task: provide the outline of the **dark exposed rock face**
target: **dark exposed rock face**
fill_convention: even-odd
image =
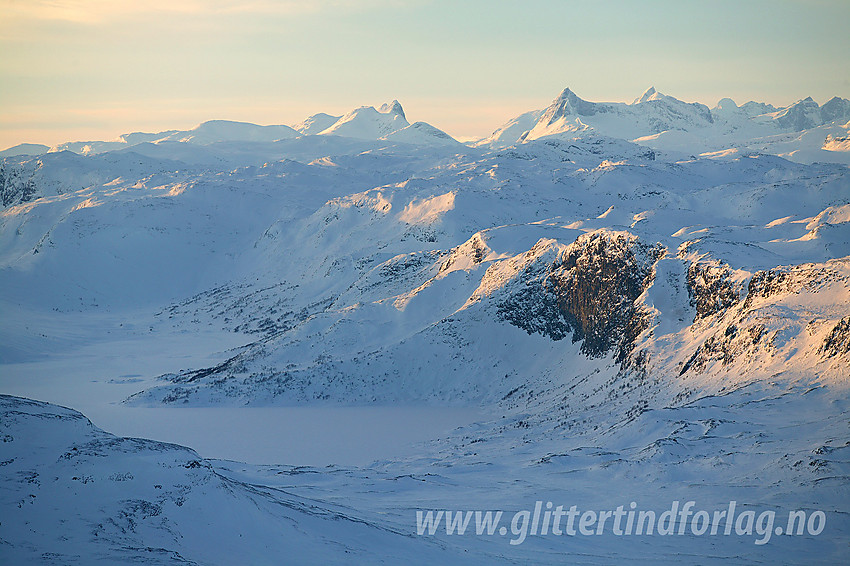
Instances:
[[[750,306],[756,298],[766,298],[782,292],[787,292],[791,290],[791,281],[787,272],[778,268],[774,269],[756,272],[751,279],[748,286],[746,298],[744,304],[745,308]]]
[[[840,320],[828,335],[819,349],[817,353],[825,354],[826,357],[831,357],[844,355],[850,353],[850,315]]]
[[[744,308],[748,308],[759,299],[769,298],[780,294],[799,293],[805,290],[816,292],[821,286],[842,278],[834,269],[819,267],[809,264],[786,267],[779,267],[754,273],[748,284],[746,298],[743,303]]]
[[[821,116],[824,122],[836,121],[845,121],[850,119],[850,100],[845,99],[838,97],[834,97],[820,107]]]
[[[712,265],[696,262],[689,266],[687,274],[687,287],[691,305],[696,309],[696,315],[694,321],[711,316],[716,313],[724,311],[739,301],[741,288],[732,281],[732,272],[728,265]]]
[[[4,163],[0,163],[0,201],[3,207],[13,206],[19,204],[28,202],[35,199],[37,190],[34,182],[32,178],[25,178],[24,174],[19,170],[13,167],[9,167]]]
[[[796,131],[800,131],[810,128],[815,127],[817,120],[814,118],[820,114],[820,110],[818,104],[810,97],[798,102],[791,106],[776,118],[776,123],[782,127]]]
[[[530,333],[541,333],[557,341],[571,334],[574,342],[582,340],[581,352],[591,357],[600,357],[613,350],[619,362],[624,362],[632,348],[635,339],[648,325],[648,315],[636,301],[653,280],[653,265],[665,251],[660,246],[650,247],[627,235],[598,232],[583,236],[561,253],[554,262],[544,265],[530,265],[521,278],[525,283],[499,304],[499,316]]]
[[[725,367],[741,356],[759,346],[769,348],[770,343],[766,336],[766,328],[764,324],[754,324],[747,326],[741,326],[729,325],[723,332],[719,332],[709,337],[685,363],[680,371],[680,376],[690,370],[698,373],[705,369],[711,362],[719,362]]]

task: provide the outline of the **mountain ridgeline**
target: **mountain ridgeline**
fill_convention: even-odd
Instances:
[[[151,328],[218,327],[253,337],[212,367],[176,370],[127,399],[131,404],[448,403],[489,403],[518,388],[564,379],[561,368],[572,359],[595,360],[611,379],[599,389],[619,396],[620,377],[653,375],[632,406],[643,406],[645,394],[680,399],[725,387],[734,367],[743,383],[778,367],[781,354],[786,367],[839,380],[846,355],[844,326],[850,214],[844,153],[805,145],[815,137],[847,127],[850,102],[836,98],[821,106],[808,99],[782,109],[759,103],[736,104],[726,98],[715,108],[680,101],[651,89],[630,104],[587,102],[566,88],[547,109],[522,114],[486,140],[464,145],[425,122],[410,123],[399,102],[359,107],[342,116],[316,114],[293,128],[212,121],[191,130],[128,134],[113,142],[74,142],[38,156],[5,157],[2,167],[2,267],[9,300],[62,312],[146,307],[158,313]],[[811,155],[834,154],[836,163],[799,163],[769,150],[796,144]],[[666,141],[689,144],[699,134],[699,144],[744,141],[720,151],[670,149]],[[12,343],[8,356],[27,356]],[[120,258],[121,270],[104,258]]]

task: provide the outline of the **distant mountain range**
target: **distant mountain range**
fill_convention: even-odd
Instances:
[[[655,149],[686,153],[700,153],[728,150],[756,151],[775,154],[800,162],[826,161],[850,164],[850,155],[841,143],[850,135],[850,100],[834,97],[821,106],[810,97],[781,108],[758,102],[748,102],[740,106],[727,97],[711,109],[700,103],[687,103],[650,88],[631,103],[589,102],[567,88],[547,108],[526,112],[508,121],[487,137],[469,143],[472,147],[501,148],[537,139],[555,136],[568,139],[592,135],[601,135],[634,142]],[[409,123],[400,102],[394,100],[379,107],[364,106],[354,109],[343,116],[316,114],[293,126],[260,126],[248,123],[218,120],[208,121],[190,130],[123,134],[115,141],[87,141],[67,142],[54,147],[25,143],[0,152],[0,156],[35,155],[66,150],[85,155],[125,149],[142,144],[165,144],[171,142],[207,145],[235,142],[271,142],[292,139],[300,135],[329,135],[366,140],[381,140],[393,143],[458,146],[459,142],[443,131],[425,122]]]
[[[834,97],[821,107],[809,97],[784,108],[777,108],[765,103],[749,102],[739,107],[730,98],[724,98],[712,110],[700,103],[686,103],[651,88],[631,103],[599,103],[583,100],[567,87],[547,108],[525,113],[509,121],[486,138],[474,143],[479,146],[504,147],[520,142],[554,136],[574,138],[590,134],[599,134],[626,140],[657,149],[689,153],[700,153],[732,149],[773,153],[797,161],[836,161],[850,164],[849,158],[826,147],[828,139],[846,137],[850,128],[850,100]]]

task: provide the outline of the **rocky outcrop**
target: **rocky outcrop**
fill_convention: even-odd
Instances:
[[[37,189],[34,180],[30,177],[26,177],[20,169],[8,166],[4,163],[0,163],[0,201],[3,207],[7,207],[32,201],[36,198]]]
[[[839,321],[828,334],[818,351],[818,353],[825,355],[825,357],[833,357],[845,355],[850,353],[850,315]]]
[[[679,375],[682,375],[689,371],[700,373],[712,362],[719,362],[724,368],[759,345],[769,348],[771,344],[769,339],[765,339],[767,332],[765,324],[754,324],[745,326],[730,325],[723,331],[710,336],[682,366]]]
[[[713,264],[694,262],[688,267],[687,276],[687,287],[690,303],[696,310],[694,321],[708,317],[720,312],[724,311],[738,302],[743,286],[734,281],[732,271],[728,265],[719,263]]]
[[[694,263],[689,271],[689,290],[693,287],[698,313],[695,321],[717,314],[709,326],[695,324],[692,328],[695,334],[711,328],[710,332],[680,367],[679,376],[689,372],[702,373],[713,367],[725,369],[748,360],[755,364],[780,366],[791,357],[812,356],[824,359],[846,355],[850,349],[850,317],[839,318],[847,311],[831,298],[846,292],[848,278],[846,266],[843,261],[778,267],[754,273],[746,286],[746,293],[742,300],[735,299],[734,291],[744,283],[734,283],[734,277],[722,266],[704,271]],[[694,272],[701,275],[691,277]]]
[[[559,341],[571,334],[573,342],[582,341],[581,352],[590,357],[601,357],[614,350],[617,360],[623,362],[631,350],[635,339],[648,326],[648,314],[636,301],[652,282],[654,265],[664,251],[660,246],[647,246],[629,233],[600,231],[581,237],[573,244],[563,249],[551,264],[543,266],[531,265],[520,278],[522,284],[499,304],[498,311],[501,318],[531,333],[540,333]]]

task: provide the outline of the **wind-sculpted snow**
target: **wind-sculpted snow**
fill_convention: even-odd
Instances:
[[[166,443],[113,436],[98,429],[76,411],[16,397],[0,396],[0,434],[3,461],[0,470],[4,516],[0,526],[0,559],[9,564],[103,563],[182,564],[285,563],[292,564],[405,563],[500,564],[517,563],[559,564],[578,555],[600,562],[656,563],[660,559],[675,561],[686,553],[708,563],[764,559],[800,562],[816,554],[820,563],[841,563],[847,538],[847,482],[850,466],[846,443],[846,398],[839,392],[798,377],[752,385],[661,408],[623,415],[617,398],[594,404],[595,371],[576,379],[568,390],[536,391],[519,387],[501,402],[502,418],[463,429],[414,458],[361,470],[280,465],[258,466],[204,459],[188,448]],[[823,510],[828,516],[827,530],[821,536],[773,537],[763,547],[753,543],[759,536],[621,537],[607,531],[600,537],[529,536],[521,546],[508,545],[508,537],[463,535],[415,536],[414,509],[503,509],[509,514],[541,499],[584,508],[613,508],[636,500],[642,509],[664,510],[673,500],[696,500],[701,508],[721,509],[734,499],[746,508],[775,509],[779,525],[786,509]]]

